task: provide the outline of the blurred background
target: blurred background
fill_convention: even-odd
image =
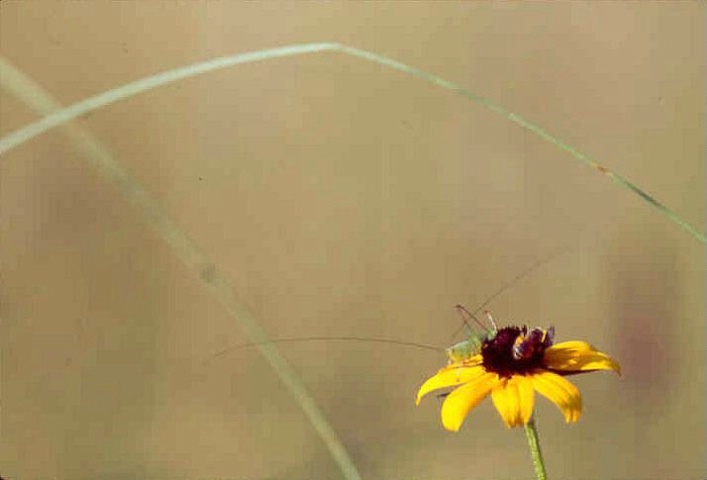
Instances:
[[[536,396],[539,431],[551,479],[704,479],[706,447],[705,247],[635,195],[488,109],[419,79],[340,53],[321,53],[242,65],[179,82],[94,112],[77,120],[155,199],[227,279],[238,299],[273,338],[357,336],[448,346],[461,321],[452,306],[460,302],[472,309],[533,263],[555,253],[554,258],[508,288],[488,306],[500,324],[555,325],[557,341],[583,338],[621,361],[623,376],[600,373],[572,378],[583,394],[585,412],[579,423],[567,426],[555,406]],[[234,318],[135,209],[59,128],[33,139],[0,158],[2,353],[2,476],[15,479],[336,479],[342,476],[316,432],[255,347],[234,348],[250,341]],[[705,232],[705,3],[693,2],[525,4],[501,3],[1,2],[0,47],[5,58],[66,105],[142,77],[215,57],[299,43],[333,41],[382,54],[460,84],[531,120],[653,194],[699,230]],[[415,409],[416,388],[446,362],[444,353],[384,343],[317,340],[278,344],[333,426],[364,479],[534,478],[522,429],[507,430],[489,399],[473,411],[457,435],[441,429],[438,398],[430,397]],[[0,132],[3,136],[39,118],[26,104],[2,90]]]

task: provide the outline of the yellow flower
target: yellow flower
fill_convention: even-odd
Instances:
[[[566,422],[577,422],[581,413],[582,406],[580,391],[563,376],[599,370],[613,370],[620,374],[620,367],[617,362],[585,342],[573,340],[552,345],[554,330],[537,328],[528,331],[528,327],[503,327],[483,340],[480,345],[480,352],[465,359],[450,354],[451,363],[426,381],[418,391],[416,405],[429,392],[443,388],[456,387],[445,398],[441,411],[442,423],[447,430],[458,431],[468,413],[490,394],[495,406],[508,428],[528,424],[534,407],[534,391],[538,392],[557,405],[564,415]]]

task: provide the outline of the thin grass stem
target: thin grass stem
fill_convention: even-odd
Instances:
[[[222,57],[178,68],[138,80],[94,96],[47,115],[38,121],[17,130],[0,139],[0,156],[27,141],[51,129],[89,112],[167,84],[213,71],[241,64],[319,52],[334,51],[360,58],[406,73],[452,91],[488,108],[568,153],[572,157],[611,179],[616,184],[638,196],[670,220],[702,243],[707,245],[707,237],[693,226],[681,218],[671,209],[651,195],[627,179],[603,166],[589,156],[572,147],[532,122],[488,99],[476,94],[461,86],[430,73],[407,65],[379,54],[335,43],[313,43],[309,44],[298,44]]]
[[[145,218],[147,222],[170,247],[175,255],[195,273],[201,282],[216,298],[235,321],[241,326],[260,353],[270,365],[325,444],[346,480],[360,480],[360,475],[353,461],[331,425],[294,369],[280,352],[257,320],[243,305],[219,268],[208,260],[206,255],[171,219],[163,210],[157,201],[120,165],[103,145],[78,124],[68,124],[65,130],[70,139],[96,170],[117,187],[119,191]],[[39,85],[0,55],[0,86],[11,93],[38,113],[50,118],[54,113],[66,111]]]

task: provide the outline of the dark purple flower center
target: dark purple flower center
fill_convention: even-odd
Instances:
[[[510,326],[499,329],[495,336],[487,338],[482,344],[481,351],[483,360],[482,364],[487,371],[494,372],[503,377],[509,377],[515,374],[526,374],[535,369],[543,367],[543,357],[545,349],[552,345],[554,333],[554,328],[545,329],[538,327],[529,330],[527,326]]]

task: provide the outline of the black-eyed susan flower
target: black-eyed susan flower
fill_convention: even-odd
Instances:
[[[450,363],[422,385],[418,392],[416,405],[428,392],[453,387],[453,391],[446,396],[441,409],[442,423],[447,430],[458,431],[469,412],[489,395],[502,418],[509,428],[528,424],[533,412],[535,390],[558,406],[567,422],[576,422],[581,415],[582,403],[580,392],[565,376],[600,370],[613,370],[620,374],[620,366],[616,361],[583,341],[571,341],[553,344],[554,328],[549,329],[508,326],[495,331],[478,342],[480,349],[464,358],[455,351],[449,351]]]

